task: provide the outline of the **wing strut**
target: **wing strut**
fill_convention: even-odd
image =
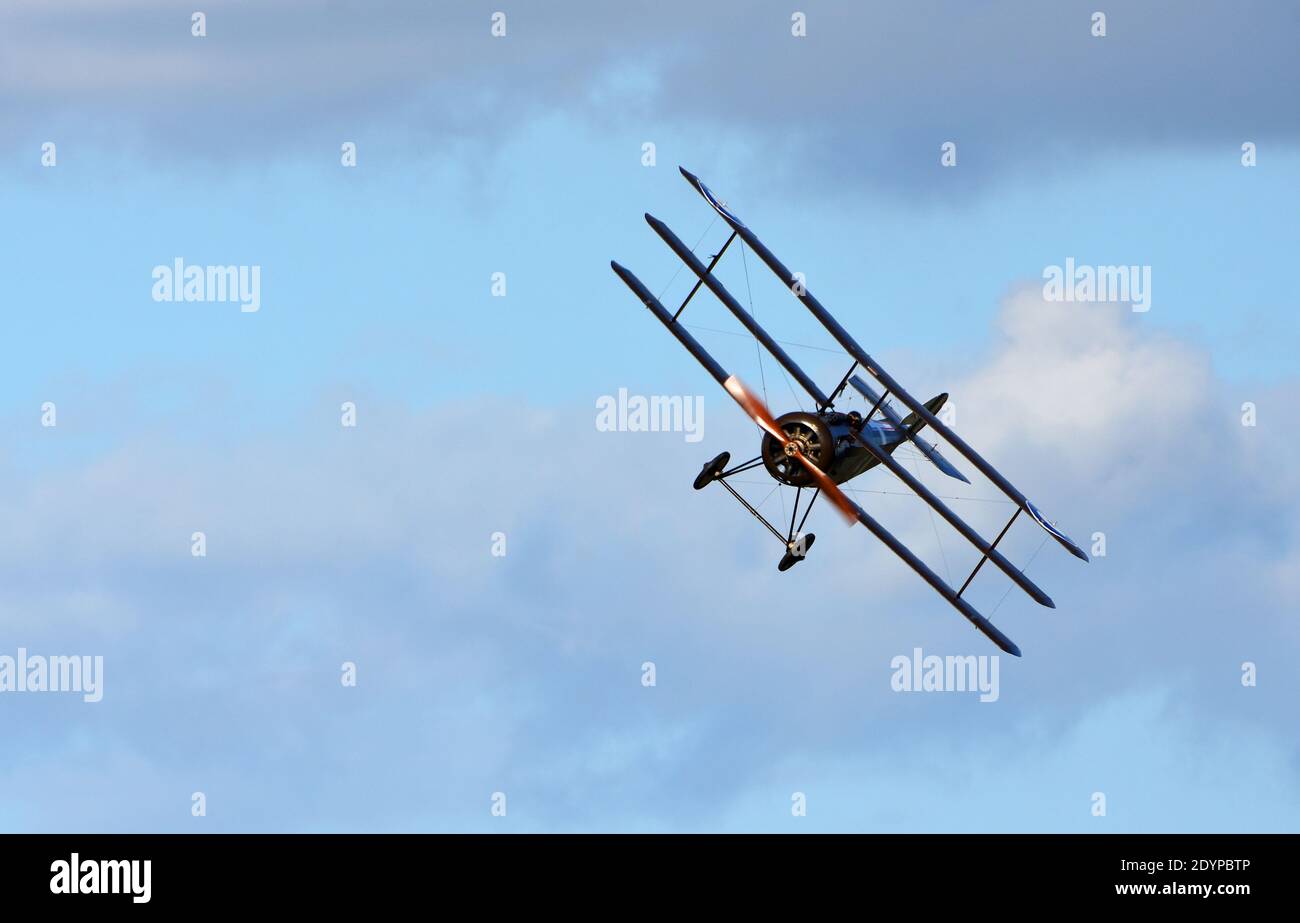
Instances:
[[[711,273],[737,235],[734,230],[724,244],[711,259],[706,272]],[[703,284],[703,276],[695,284],[674,315],[672,319],[677,320]]]
[[[970,584],[982,566],[985,560],[989,558],[990,554],[986,553],[977,563],[956,594],[960,596]],[[996,538],[990,547],[990,551],[995,548],[1005,535],[1022,510],[1018,507]]]

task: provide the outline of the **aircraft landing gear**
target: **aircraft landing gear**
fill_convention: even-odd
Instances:
[[[702,489],[714,480],[718,479],[719,475],[724,471],[730,459],[730,453],[725,451],[704,465],[701,471],[694,481],[693,488],[698,491]]]
[[[807,552],[812,546],[815,540],[815,534],[809,533],[793,540],[788,543],[788,549],[778,565],[778,570],[784,572],[804,558]]]
[[[803,559],[815,540],[815,535],[811,533],[804,534],[800,532],[816,498],[821,490],[815,490],[803,511],[803,518],[799,519],[801,497],[805,488],[798,485],[788,532],[782,534],[752,505],[729,484],[727,479],[733,475],[744,472],[765,464],[765,460],[762,455],[727,470],[731,455],[727,452],[722,452],[703,466],[693,483],[694,490],[701,490],[709,484],[716,481],[735,497],[740,504],[762,523],[773,536],[785,546],[785,553],[778,565],[778,569],[784,572]],[[778,477],[778,485],[783,483]]]

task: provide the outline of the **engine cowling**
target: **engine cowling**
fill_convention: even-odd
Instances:
[[[831,429],[823,419],[815,414],[802,411],[795,411],[783,415],[775,421],[807,458],[824,471],[828,471],[834,459],[836,441]],[[814,482],[812,476],[793,454],[787,454],[786,446],[770,435],[766,435],[762,441],[761,454],[765,468],[772,477],[784,484],[800,487],[809,486]]]

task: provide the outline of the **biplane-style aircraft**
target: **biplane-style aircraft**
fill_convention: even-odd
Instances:
[[[996,549],[1022,510],[1074,556],[1088,562],[1088,555],[1045,517],[1019,490],[936,416],[947,400],[945,393],[923,403],[904,390],[844,329],[803,284],[699,178],[680,167],[682,175],[731,228],[730,236],[706,266],[663,222],[646,213],[646,220],[699,280],[675,313],[670,313],[636,276],[614,261],[613,270],[765,433],[758,457],[729,468],[730,454],[725,451],[704,465],[693,486],[698,490],[716,481],[720,483],[786,547],[779,567],[783,571],[800,561],[816,536],[800,534],[816,496],[824,493],[850,522],[859,522],[903,560],[1002,650],[1019,657],[1020,649],[962,596],[985,562],[991,561],[1038,603],[1054,608],[1051,598]],[[854,361],[836,388],[827,395],[723,286],[713,272],[723,254],[737,237],[756,254],[827,330]],[[879,464],[885,466],[982,554],[962,586],[955,591],[917,556],[841,490],[838,486]],[[797,411],[774,418],[761,399],[720,365],[678,320],[701,286],[708,288],[816,402],[816,413]],[[920,434],[927,425],[1015,503],[1016,511],[990,544],[892,456],[897,447],[908,442],[946,475],[970,482]],[[761,465],[780,484],[798,488],[789,530],[783,534],[726,482],[728,478]],[[834,402],[850,386],[872,404],[867,414],[835,411]],[[806,487],[814,491],[796,527],[800,496]],[[892,396],[911,411],[901,418],[886,400]],[[860,368],[879,383],[880,393],[854,372]]]

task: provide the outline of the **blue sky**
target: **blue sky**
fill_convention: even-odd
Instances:
[[[104,655],[105,697],[0,693],[4,830],[1295,830],[1300,824],[1294,714],[1300,560],[1295,293],[1300,160],[1293,8],[1267,4],[1115,4],[1104,39],[1090,36],[1088,4],[807,5],[808,36],[791,37],[789,4],[528,4],[492,39],[489,4],[224,4],[209,11],[207,38],[191,37],[189,12],[152,0],[47,7],[21,2],[0,13],[0,48],[15,65],[0,84],[9,299],[0,363],[4,529],[0,534],[0,650]],[[1104,531],[1109,551],[1084,567],[1020,524],[1006,546],[1059,604],[1042,611],[983,571],[972,597],[1027,653],[1002,660],[1000,700],[891,692],[889,661],[898,653],[987,654],[993,649],[864,532],[814,512],[817,551],[789,574],[776,573],[773,545],[725,495],[687,487],[704,459],[757,447],[757,433],[608,270],[614,257],[673,302],[689,285],[641,215],[649,210],[707,255],[726,235],[675,169],[680,162],[707,180],[887,368],[920,396],[950,391],[960,431],[1081,542]],[[833,385],[848,363],[756,260],[731,253],[718,273],[817,380]],[[1152,266],[1152,309],[1042,302],[1041,272],[1065,261]],[[179,257],[192,264],[259,264],[262,308],[153,302],[151,269]],[[869,474],[858,500],[958,582],[975,558],[882,472]],[[706,437],[596,431],[595,401],[617,393],[704,395]],[[744,338],[696,329],[721,362],[789,410],[789,392]],[[986,484],[950,485],[920,474],[988,533],[1009,514]],[[687,312],[696,328],[740,329],[705,292]],[[339,427],[341,402],[357,403],[358,427]],[[209,556],[190,556],[192,531],[207,532]],[[343,141],[358,144],[358,167],[338,164]],[[945,140],[958,143],[957,167],[938,165]],[[358,664],[357,687],[340,686],[341,662]],[[507,818],[488,814],[494,791],[508,794]],[[1258,664],[1259,686],[1241,686],[1242,662]],[[1244,141],[1258,144],[1258,167],[1240,165]],[[808,795],[808,817],[790,816],[794,791]],[[494,531],[509,536],[504,559],[488,553]],[[57,143],[58,166],[40,166],[43,142]],[[39,425],[44,401],[57,404],[58,426]],[[207,817],[190,815],[194,791],[208,795]],[[1258,426],[1239,425],[1245,401],[1258,406]],[[642,662],[657,664],[658,685],[641,686]],[[1094,791],[1107,793],[1108,816],[1091,815]],[[491,296],[492,273],[506,273],[507,297]]]

